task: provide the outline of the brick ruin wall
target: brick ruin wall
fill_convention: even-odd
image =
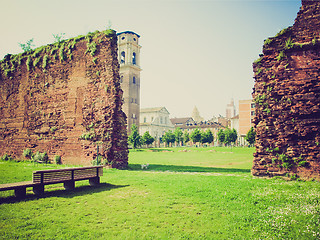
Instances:
[[[98,142],[101,157],[107,160],[109,165],[116,168],[126,168],[128,163],[128,154],[126,124],[126,117],[122,110],[122,92],[119,79],[119,67],[117,53],[117,37],[115,31],[109,30],[102,32],[97,32],[49,45],[18,55],[7,55],[0,63],[1,68],[0,75],[0,156],[7,154],[19,159],[23,159],[23,151],[28,148],[34,151],[47,152],[51,161],[55,155],[60,155],[63,163],[89,165],[96,156]]]
[[[285,176],[298,177],[306,179],[320,179],[320,34],[320,1],[303,1],[293,26],[283,30],[274,37],[265,40],[261,57],[253,65],[255,77],[253,96],[256,105],[256,109],[254,121],[256,133],[256,149],[252,171],[254,176]]]

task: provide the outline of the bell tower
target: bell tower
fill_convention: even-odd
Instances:
[[[118,41],[118,55],[120,66],[120,79],[121,87],[123,91],[123,110],[127,117],[127,122],[128,132],[130,132],[132,124],[135,124],[139,129],[140,105],[140,70],[141,72],[140,63],[140,49],[139,40],[140,36],[134,32],[128,31],[117,33]]]

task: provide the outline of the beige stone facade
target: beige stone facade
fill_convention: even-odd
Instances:
[[[255,106],[253,100],[249,99],[251,100],[239,100],[239,134],[243,137],[244,137],[253,125],[252,120],[253,120],[255,111],[254,112]]]
[[[139,40],[140,36],[136,33],[129,31],[117,33],[118,39],[118,55],[120,66],[120,79],[121,87],[123,91],[123,110],[127,117],[127,125],[129,132],[133,123],[139,127],[140,107],[140,70],[141,72],[140,63],[140,49]]]
[[[142,135],[147,131],[149,131],[150,135],[156,139],[157,140],[164,135],[164,133],[168,131],[169,130],[174,131],[175,127],[174,126],[171,122],[169,118],[170,113],[168,111],[165,107],[158,107],[156,108],[147,108],[141,109],[140,114],[140,135]]]

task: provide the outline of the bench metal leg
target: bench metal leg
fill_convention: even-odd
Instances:
[[[75,188],[75,181],[71,180],[70,181],[64,182],[64,188],[67,190],[71,190]]]
[[[26,195],[26,187],[18,187],[20,188],[15,188],[14,193],[15,193],[15,197],[20,198],[24,198]]]
[[[35,194],[39,196],[40,196],[44,194],[44,185],[36,185],[38,186],[34,186],[33,189],[34,194]]]
[[[91,186],[95,186],[100,184],[100,177],[94,177],[96,178],[91,178],[89,179],[89,183]]]

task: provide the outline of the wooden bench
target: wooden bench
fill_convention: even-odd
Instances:
[[[44,192],[44,186],[51,184],[63,183],[66,190],[75,189],[75,181],[84,180],[89,180],[90,185],[93,186],[100,184],[100,178],[103,174],[103,166],[94,166],[90,167],[68,168],[62,169],[42,170],[33,172],[33,181],[21,182],[17,183],[1,184],[0,187],[0,191],[13,190],[15,191],[15,197],[21,198],[25,196],[27,187],[33,187],[33,192],[37,195],[42,195]]]

